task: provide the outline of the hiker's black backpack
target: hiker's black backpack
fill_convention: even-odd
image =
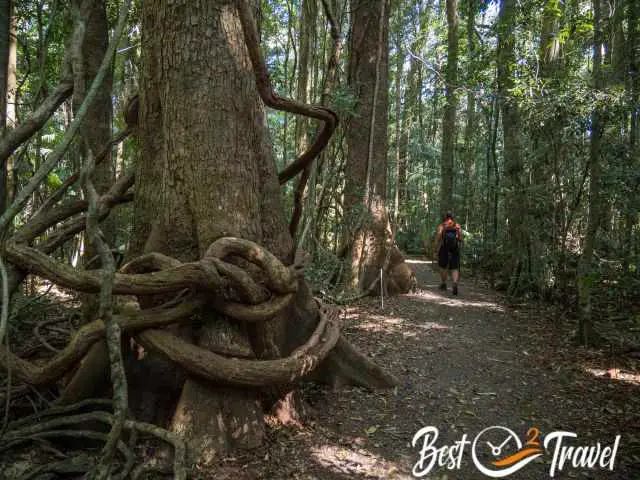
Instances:
[[[444,227],[443,234],[443,242],[444,248],[451,252],[454,252],[458,250],[459,246],[458,234],[457,230],[455,226],[449,227]]]

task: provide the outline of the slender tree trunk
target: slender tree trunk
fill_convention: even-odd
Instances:
[[[532,254],[538,261],[528,265],[537,271],[534,277],[538,282],[547,279],[547,263],[541,260],[549,257],[549,253],[558,242],[553,234],[555,228],[554,213],[556,206],[554,199],[554,165],[558,163],[562,147],[559,132],[563,131],[566,122],[563,116],[551,112],[544,119],[540,128],[533,131],[532,136],[533,150],[541,153],[532,161],[531,192],[537,200],[531,203],[529,214],[532,222],[540,227],[529,235],[529,242]],[[540,88],[544,95],[550,95],[565,87],[561,85],[561,79],[565,76],[564,65],[561,61],[561,44],[559,36],[564,5],[556,0],[548,0],[544,6],[540,46],[539,47],[539,74]]]
[[[394,183],[393,224],[395,229],[399,229],[400,185],[401,187],[400,177],[402,160],[401,159],[401,140],[402,136],[401,123],[401,99],[401,88],[405,55],[402,46],[402,33],[400,28],[397,28],[395,43],[396,53],[395,90],[395,134],[394,138],[395,144],[394,155],[395,153],[394,164]],[[402,12],[402,2],[397,10]]]
[[[7,109],[7,91],[10,43],[10,28],[12,13],[12,4],[11,0],[2,0],[0,3],[0,132],[3,136],[7,123],[6,119]],[[0,170],[0,212],[4,212],[8,198],[8,193],[7,188],[9,184],[8,179],[7,163],[3,161]]]
[[[75,109],[79,108],[85,97],[88,89],[100,66],[108,45],[108,25],[105,1],[97,0],[94,5],[87,23],[82,50],[82,58],[76,62],[75,71],[73,102]],[[113,78],[109,71],[88,113],[86,121],[81,129],[81,149],[86,157],[88,147],[95,156],[100,152],[111,138],[112,126],[112,107],[111,94]],[[111,153],[98,165],[94,171],[92,180],[98,192],[102,193],[112,186],[115,180],[115,168]],[[116,226],[113,217],[101,223],[101,228],[106,240],[110,245],[114,244]],[[90,261],[95,253],[88,248],[85,260]]]
[[[475,144],[474,146],[475,116],[475,107],[476,101],[474,92],[471,87],[473,84],[473,77],[475,73],[475,56],[474,28],[476,9],[475,0],[469,0],[467,7],[466,30],[466,36],[468,52],[467,88],[466,107],[466,121],[464,137],[465,146],[464,151],[463,203],[463,208],[462,212],[466,228],[470,229],[469,221],[470,217],[470,207],[474,192],[472,177],[474,173],[475,160],[474,156]]]
[[[0,3],[0,27],[4,29],[5,33],[0,41],[0,62],[2,70],[0,74],[0,116],[0,126],[1,133],[3,136],[7,128],[11,129],[16,126],[17,53],[16,20],[14,10],[15,6],[13,0],[6,0]],[[0,167],[0,212],[3,212],[12,198],[14,191],[13,166],[13,157],[9,157]]]
[[[525,230],[526,226],[525,217],[527,213],[526,200],[523,183],[523,166],[520,133],[520,117],[517,99],[513,96],[512,91],[515,85],[516,53],[516,38],[515,31],[517,11],[517,0],[503,0],[500,9],[498,24],[498,75],[499,97],[502,114],[502,121],[504,137],[504,182],[506,190],[505,199],[505,211],[507,222],[506,236],[510,258],[505,265],[507,269],[506,273],[510,276],[509,295],[518,293],[520,275],[525,269],[523,263],[527,247]]]
[[[421,99],[420,93],[421,85],[419,81],[419,63],[415,58],[411,57],[409,61],[409,69],[406,79],[406,90],[402,117],[400,147],[400,161],[398,177],[398,183],[399,197],[398,201],[400,210],[408,202],[407,177],[408,166],[412,160],[409,151],[409,142],[416,122],[417,112]],[[420,51],[421,45],[417,40],[411,47],[413,52]],[[401,217],[401,222],[405,223]]]
[[[611,3],[613,14],[610,19],[610,46],[609,50],[611,53],[611,70],[613,74],[609,76],[609,82],[615,84],[620,84],[624,83],[627,74],[628,60],[628,54],[627,43],[625,39],[624,29],[623,25],[625,16],[625,2],[633,2],[633,0],[616,0]],[[633,29],[633,24],[630,28]]]
[[[315,30],[315,20],[317,11],[316,0],[302,0],[298,42],[299,40],[299,55],[296,94],[297,99],[305,103],[309,101],[309,79],[312,68],[311,60],[313,59],[311,50],[313,43],[313,38]],[[306,118],[300,117],[296,117],[296,148],[300,151],[304,151],[308,145],[308,128],[309,122]]]
[[[97,73],[108,46],[108,25],[105,0],[96,0],[86,24],[86,30],[81,51],[81,58],[74,59],[74,90],[72,100],[74,111],[78,109],[84,100],[93,79]],[[85,161],[90,151],[93,156],[98,155],[111,138],[112,126],[112,102],[111,97],[113,74],[109,71],[88,111],[87,118],[80,130],[80,152]],[[92,180],[99,195],[106,192],[115,182],[115,167],[111,152],[93,171]],[[100,227],[106,243],[115,249],[116,217],[112,215],[101,223]],[[98,253],[85,239],[82,261],[85,267],[89,269],[99,268]],[[83,315],[86,322],[92,320],[97,311],[97,295],[87,294],[83,296]],[[80,0],[74,0],[78,8]]]
[[[457,0],[446,0],[446,9],[448,30],[447,43],[448,41],[446,73],[446,103],[442,125],[441,185],[440,196],[440,208],[441,214],[454,210],[453,186],[454,186],[456,123],[457,99],[457,90],[458,28]]]
[[[323,219],[324,198],[327,198],[327,189],[331,187],[330,179],[334,176],[333,167],[339,142],[331,142],[327,149],[321,153],[316,165],[312,168],[309,184],[309,193],[306,200],[306,218],[303,231],[297,246],[303,248],[309,232],[313,231],[312,235],[315,240],[319,238],[319,226]],[[322,0],[324,12],[327,19],[331,46],[328,57],[326,72],[322,85],[321,104],[325,106],[329,106],[333,91],[339,81],[339,64],[343,46],[341,34],[340,14],[338,10],[338,2],[334,2],[333,6],[326,0]],[[316,250],[317,242],[312,240],[307,248],[313,256]],[[320,198],[317,189],[320,184]],[[328,158],[330,165],[326,165]]]
[[[495,258],[497,241],[499,176],[497,160],[496,146],[498,134],[498,128],[500,120],[500,111],[497,96],[494,96],[487,119],[488,131],[488,137],[486,149],[486,208],[484,218],[483,257],[490,259]],[[489,273],[490,284],[493,289],[495,278],[495,267],[490,263],[488,267]]]
[[[578,288],[580,312],[577,339],[580,343],[587,345],[597,341],[593,324],[592,309],[592,288],[595,280],[593,276],[594,268],[593,264],[596,238],[601,224],[604,212],[601,194],[601,140],[604,127],[601,107],[597,106],[593,109],[590,148],[589,213],[588,222],[583,251],[579,264]],[[594,22],[594,35],[593,80],[595,91],[602,90],[604,83],[602,72],[602,46],[604,39],[602,21],[602,7],[601,0],[593,0]]]
[[[302,0],[299,35],[299,52],[297,94],[297,99],[304,103],[309,102],[311,97],[311,85],[310,78],[313,71],[313,66],[317,56],[312,55],[312,50],[315,40],[317,9],[316,0]],[[304,206],[305,218],[301,212],[293,212],[297,217],[291,231],[295,243],[302,232],[298,232],[298,221],[302,220],[303,227],[316,204],[311,197],[315,196],[315,171],[317,167],[315,162],[309,164],[298,180],[304,184],[304,188],[301,192],[301,185],[297,187],[295,196],[302,197],[298,204],[300,207]],[[309,144],[309,122],[307,118],[296,117],[296,147],[299,152],[305,151]]]
[[[15,13],[15,1],[9,0],[9,13],[10,17],[9,24],[9,55],[7,67],[6,104],[6,126],[9,128],[15,128],[17,124],[17,33],[17,19]],[[11,175],[12,165],[12,161],[8,167],[9,176]]]
[[[637,171],[640,165],[640,148],[639,144],[640,126],[639,120],[640,106],[640,0],[628,0],[627,6],[628,32],[627,46],[628,58],[628,73],[626,87],[630,99],[629,112],[629,142],[630,158],[627,179],[634,178],[633,172]],[[622,264],[626,273],[636,253],[633,230],[638,221],[640,210],[638,190],[640,182],[633,180],[628,187],[630,193],[625,215],[624,230],[624,259]]]

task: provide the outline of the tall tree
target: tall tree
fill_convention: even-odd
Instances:
[[[442,125],[441,181],[441,189],[440,206],[441,214],[454,210],[454,200],[453,196],[454,182],[455,143],[457,135],[456,128],[457,96],[458,58],[458,22],[457,0],[446,0],[447,32],[446,94],[446,103]]]
[[[81,50],[81,58],[74,59],[74,87],[72,99],[74,110],[78,109],[85,99],[87,91],[97,73],[108,47],[108,24],[105,0],[96,0],[86,21],[86,29]],[[111,139],[112,125],[112,102],[111,98],[113,78],[111,69],[107,74],[88,111],[87,119],[80,130],[80,150],[85,159],[90,151],[93,156],[99,155]],[[115,165],[110,151],[96,167],[92,175],[92,180],[98,193],[103,194],[115,183]],[[110,246],[115,247],[116,220],[113,214],[102,223],[101,229],[105,240]],[[101,264],[97,261],[98,252],[86,241],[83,261],[87,268],[96,268]],[[90,320],[97,307],[91,296],[83,299],[85,320]],[[79,10],[81,0],[74,0],[74,7]]]
[[[0,2],[0,134],[4,135],[4,131],[7,123],[6,119],[7,109],[7,87],[9,72],[10,28],[12,13],[12,0],[4,0]],[[7,162],[3,162],[0,166],[0,212],[4,211],[7,198],[8,175]]]
[[[516,40],[517,4],[516,0],[502,0],[498,20],[498,31],[497,72],[499,102],[502,114],[502,121],[504,140],[504,185],[506,190],[505,197],[505,212],[508,224],[507,233],[510,260],[506,263],[507,273],[511,279],[509,289],[510,293],[516,293],[520,276],[523,270],[526,247],[525,219],[526,209],[526,198],[523,187],[523,162],[521,148],[521,137],[520,116],[518,100],[514,93],[514,88],[516,84]]]
[[[628,72],[626,84],[626,88],[629,100],[629,145],[630,159],[626,177],[629,184],[628,189],[630,194],[625,213],[624,238],[625,250],[623,264],[625,273],[627,272],[634,256],[633,228],[637,224],[640,210],[638,189],[640,185],[640,176],[637,169],[640,164],[640,124],[639,120],[640,110],[640,0],[627,0],[627,15],[628,33],[627,42]]]
[[[273,92],[264,93],[267,73],[261,69],[254,73],[260,52],[249,9],[244,1],[229,3],[225,1],[164,0],[144,3],[142,13],[143,31],[139,130],[140,154],[136,178],[135,218],[133,247],[135,252],[158,252],[183,261],[197,260],[204,256],[213,242],[221,237],[233,236],[257,242],[286,264],[291,264],[292,239],[287,230],[280,198],[279,181],[264,122],[264,110],[255,85],[257,80],[264,98]],[[261,440],[264,432],[260,399],[266,397],[259,389],[235,388],[224,382],[212,383],[195,376],[185,381],[171,424],[174,430],[187,441],[194,458],[205,462],[237,446],[256,446]],[[313,330],[318,319],[318,309],[304,280],[299,279],[294,304],[261,322],[232,324],[228,318],[206,307],[201,315],[203,326],[192,334],[200,348],[248,358],[273,359],[290,354]],[[356,366],[345,378],[365,370],[363,360],[346,342],[339,340],[334,351],[349,351],[350,359],[327,360],[327,369],[334,375],[350,363]],[[273,390],[268,390],[266,396],[273,401]]]
[[[17,48],[15,6],[13,0],[5,0],[0,3],[0,112],[0,136],[4,136],[6,128],[15,128],[16,118],[16,93],[17,81],[16,72]],[[13,162],[12,158],[8,158],[0,164],[0,212],[3,212],[13,190],[11,175]]]
[[[466,7],[466,26],[467,60],[466,85],[467,89],[466,104],[466,119],[464,135],[464,156],[463,160],[464,174],[462,180],[462,212],[464,221],[467,229],[469,229],[469,225],[471,202],[474,192],[472,179],[475,161],[474,156],[475,146],[473,141],[475,137],[476,115],[476,96],[473,88],[476,63],[475,21],[477,9],[476,0],[468,0]]]
[[[578,275],[578,288],[580,313],[577,337],[578,341],[584,344],[589,344],[597,341],[593,325],[592,310],[592,292],[594,283],[594,256],[598,233],[604,212],[601,185],[602,168],[601,151],[601,144],[604,127],[602,108],[597,102],[591,117],[590,158],[589,201],[588,222],[582,255],[580,259]],[[594,27],[593,48],[593,82],[594,90],[597,94],[604,87],[604,81],[602,69],[602,48],[604,41],[601,0],[593,0]]]
[[[393,246],[389,216],[385,205],[387,188],[388,110],[389,71],[388,63],[389,0],[356,0],[352,5],[351,46],[348,69],[348,82],[357,100],[357,114],[352,118],[346,132],[348,154],[345,172],[346,181],[344,206],[347,213],[343,245],[348,265],[350,286],[361,291],[369,290],[376,285],[382,271],[388,280],[394,275],[389,267],[405,270],[399,290],[406,291],[409,271],[398,251]]]

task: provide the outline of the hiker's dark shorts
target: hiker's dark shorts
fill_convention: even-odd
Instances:
[[[438,261],[439,267],[443,269],[458,270],[460,265],[460,254],[459,250],[455,251],[450,251],[445,248],[440,248],[438,256],[440,257]]]

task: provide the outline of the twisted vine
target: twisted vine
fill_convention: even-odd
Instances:
[[[139,344],[175,362],[194,376],[229,385],[256,387],[294,382],[314,369],[335,345],[339,337],[337,313],[319,302],[319,319],[316,329],[307,342],[287,357],[271,360],[252,360],[229,358],[188,343],[160,328],[172,323],[185,322],[201,307],[209,304],[220,313],[238,321],[249,322],[267,321],[287,308],[293,299],[305,264],[300,260],[287,268],[270,252],[254,242],[234,237],[223,237],[212,243],[200,261],[187,263],[159,253],[146,254],[128,263],[115,275],[113,293],[123,295],[146,295],[191,290],[191,294],[163,306],[147,310],[129,306],[126,311],[113,316],[113,320],[123,332],[132,333]],[[50,383],[62,377],[87,353],[92,344],[104,337],[105,324],[99,319],[81,328],[72,338],[66,348],[57,354],[45,365],[37,366],[10,353],[4,347],[0,348],[0,363],[4,369],[10,368],[19,379],[32,384]],[[8,259],[25,270],[44,277],[55,283],[84,292],[100,291],[101,270],[79,271],[57,262],[33,247],[11,243],[6,250]],[[250,273],[224,260],[230,256],[239,257],[259,267],[258,273]],[[253,302],[246,304],[232,299],[231,290],[239,297]],[[266,299],[260,279],[269,292]]]

